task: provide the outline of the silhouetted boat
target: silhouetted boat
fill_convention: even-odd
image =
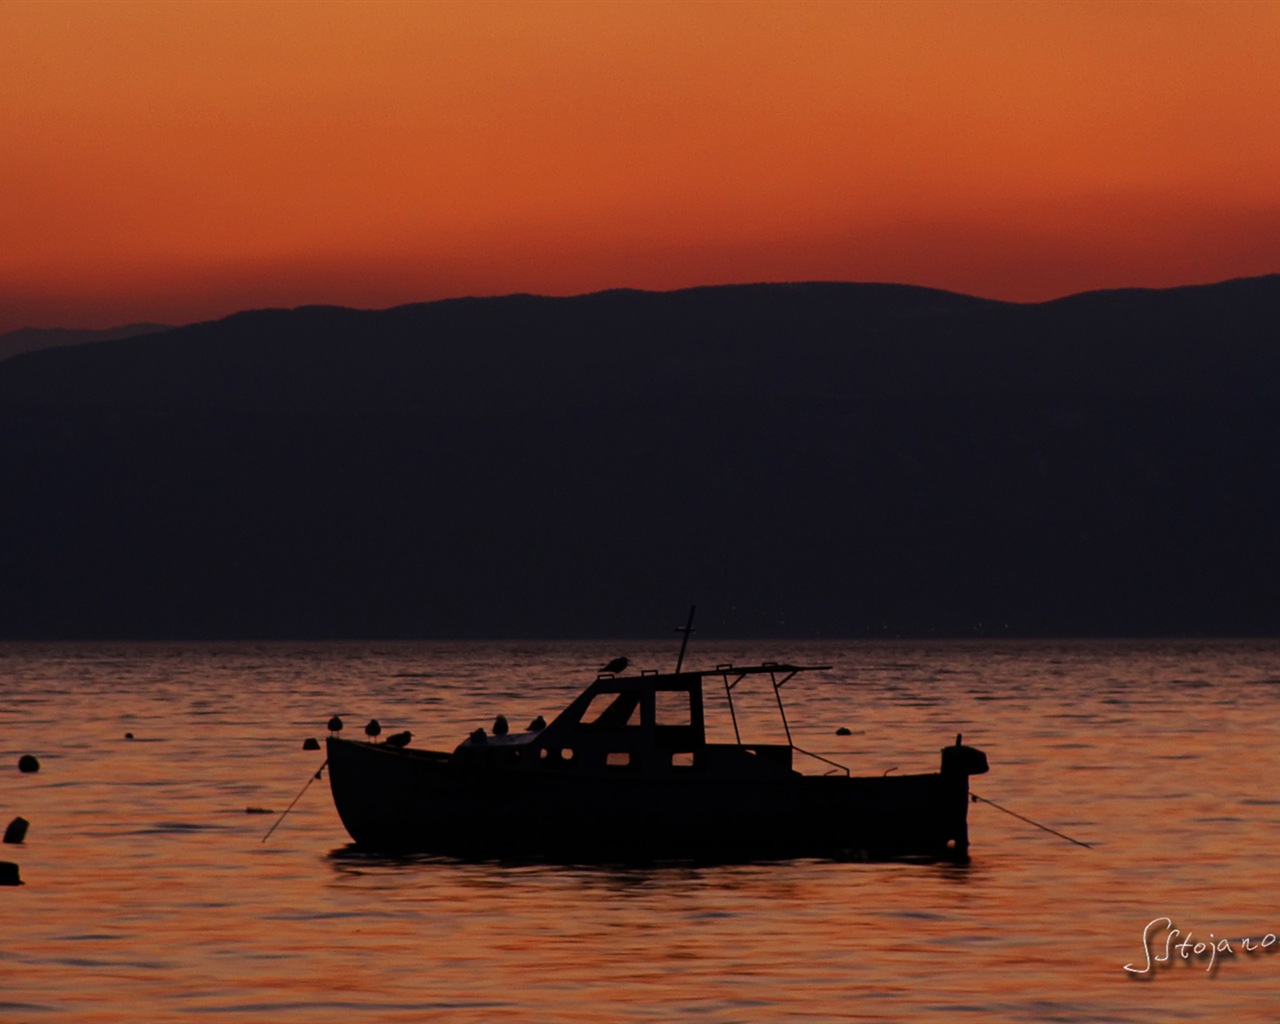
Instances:
[[[828,667],[767,663],[744,667],[721,665],[712,670],[615,677],[603,674],[542,730],[493,736],[478,730],[450,753],[328,737],[328,764],[332,792],[339,815],[358,847],[382,853],[421,852],[481,858],[575,861],[677,859],[743,860],[795,856],[877,859],[916,857],[962,861],[968,859],[968,776],[988,771],[984,753],[960,743],[944,748],[938,773],[852,777],[847,768],[794,746],[779,689],[796,674]],[[742,743],[733,703],[733,688],[746,677],[758,675],[770,678],[786,732],[787,744]],[[737,743],[708,743],[705,736],[703,683],[713,678],[724,682]],[[797,753],[824,763],[825,774],[803,775],[792,766]]]

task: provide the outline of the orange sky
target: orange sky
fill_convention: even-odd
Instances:
[[[187,322],[254,306],[320,303],[377,306],[466,294],[575,293],[611,287],[665,288],[739,281],[821,279],[911,282],[1007,299],[1042,299],[1094,287],[1195,283],[1280,270],[1280,3],[531,3],[0,3],[0,326],[103,326],[142,319]]]

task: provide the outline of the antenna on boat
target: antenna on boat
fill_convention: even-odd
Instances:
[[[692,625],[696,609],[696,605],[691,605],[685,626],[681,627],[676,627],[676,631],[683,633],[682,642],[675,671],[676,674],[680,674],[684,658],[690,633],[694,631]]]

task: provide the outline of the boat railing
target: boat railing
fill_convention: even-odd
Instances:
[[[825,775],[834,775],[842,772],[846,777],[851,774],[850,769],[846,766],[835,761],[825,756],[799,747],[792,744],[792,749],[797,753],[802,754],[831,766],[831,768],[823,773]]]
[[[720,675],[723,681],[736,741],[742,744],[732,691],[748,675],[767,674],[772,685],[788,744],[793,751],[815,759],[832,767],[824,774],[829,775],[841,772],[848,777],[851,773],[848,767],[817,753],[800,748],[794,743],[781,694],[781,687],[800,672],[830,670],[830,665],[810,666],[797,666],[772,662],[765,662],[757,666],[735,666],[731,663],[720,663],[711,671],[704,671],[702,675]]]

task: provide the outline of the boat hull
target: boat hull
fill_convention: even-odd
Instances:
[[[378,853],[432,853],[483,859],[539,859],[576,862],[669,859],[732,860],[811,856],[877,860],[912,857],[964,861],[968,856],[967,815],[969,800],[967,775],[953,772],[879,777],[807,776],[791,773],[772,778],[719,778],[690,768],[661,776],[615,772],[581,773],[469,763],[446,754],[330,738],[328,766],[333,798],[342,822],[358,847]]]

